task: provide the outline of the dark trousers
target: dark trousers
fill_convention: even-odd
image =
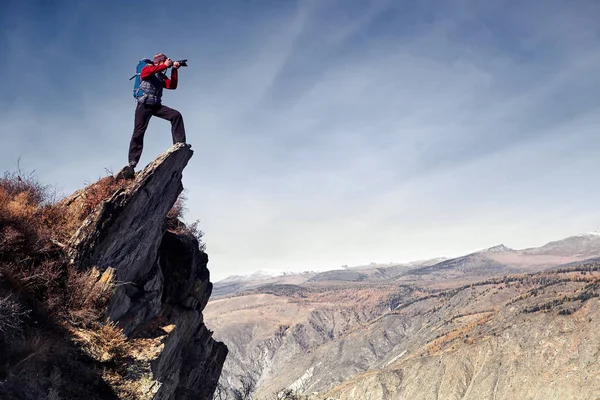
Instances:
[[[134,131],[130,142],[129,153],[129,165],[136,166],[142,154],[144,135],[148,126],[151,117],[154,116],[167,120],[171,122],[171,128],[173,144],[186,141],[185,129],[182,116],[180,112],[163,105],[150,105],[138,103],[135,112]]]

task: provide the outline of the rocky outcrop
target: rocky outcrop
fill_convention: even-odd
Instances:
[[[228,350],[224,344],[214,340],[211,333],[204,324],[202,312],[211,294],[212,284],[209,279],[208,256],[200,250],[198,241],[194,235],[186,231],[175,232],[167,230],[166,217],[183,189],[182,173],[194,152],[187,146],[178,143],[146,167],[129,187],[117,191],[84,221],[68,245],[71,264],[78,269],[96,268],[102,271],[114,268],[116,276],[115,290],[108,304],[107,316],[119,326],[128,337],[146,340],[153,349],[145,349],[146,356],[137,358],[137,369],[147,371],[145,378],[150,381],[138,397],[150,399],[212,399]],[[72,205],[86,194],[83,189],[65,202]]]

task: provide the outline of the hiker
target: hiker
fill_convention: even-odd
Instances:
[[[135,175],[134,169],[137,165],[142,155],[144,135],[149,123],[150,117],[155,116],[170,121],[173,143],[186,143],[186,137],[183,120],[181,113],[162,104],[162,96],[163,88],[173,90],[177,88],[178,82],[178,70],[181,65],[178,61],[174,62],[164,54],[159,53],[154,56],[153,61],[148,59],[141,60],[147,64],[139,72],[139,88],[134,89],[134,96],[137,100],[134,122],[134,129],[129,148],[129,163],[117,174],[116,179],[132,179]],[[172,67],[170,80],[166,74],[166,70]]]

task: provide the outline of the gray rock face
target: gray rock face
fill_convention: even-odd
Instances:
[[[190,234],[167,231],[166,217],[183,189],[181,181],[183,170],[194,153],[187,147],[179,143],[160,156],[139,174],[130,188],[118,191],[84,222],[69,243],[71,261],[74,266],[84,269],[94,266],[102,270],[111,267],[115,269],[117,285],[106,314],[121,327],[126,335],[136,338],[157,337],[147,335],[158,327],[169,328],[162,331],[162,350],[158,356],[149,361],[153,377],[160,387],[151,398],[163,400],[172,399],[212,399],[228,350],[224,344],[215,341],[203,322],[202,312],[211,294],[212,284],[209,279],[208,256],[200,250],[198,240]]]
[[[163,302],[174,305],[182,304],[189,308],[201,310],[207,305],[212,289],[212,284],[209,280],[209,270],[198,266],[207,266],[208,258],[206,254],[198,250],[198,244],[193,237],[177,235],[168,231],[163,237],[159,257],[159,262],[162,271],[165,275]]]

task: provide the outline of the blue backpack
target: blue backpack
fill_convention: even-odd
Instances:
[[[152,65],[154,64],[153,61],[147,58],[143,58],[145,59],[140,60],[136,68],[136,74],[129,79],[130,80],[135,79],[133,91],[133,96],[136,100],[144,95],[144,91],[139,88],[141,80],[141,72],[144,67],[149,64]]]

